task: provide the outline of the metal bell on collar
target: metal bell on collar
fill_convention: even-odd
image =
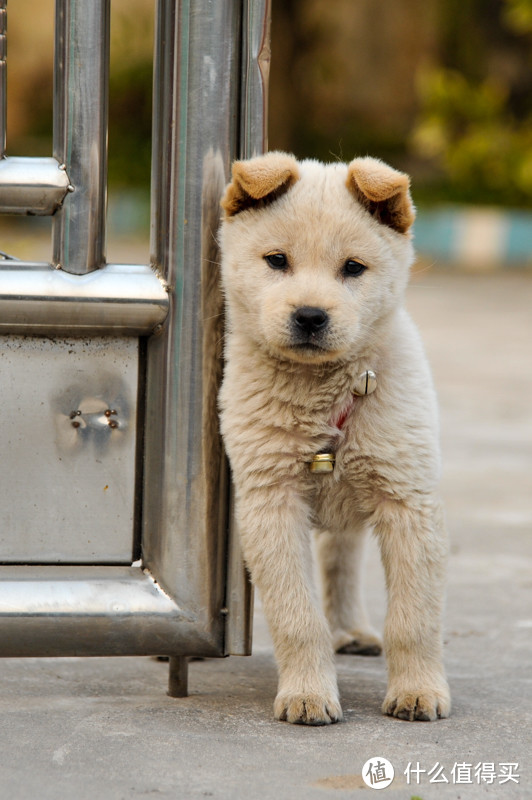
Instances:
[[[352,393],[357,396],[362,396],[370,394],[374,392],[377,386],[377,379],[375,373],[371,370],[366,370],[359,375],[355,383]]]
[[[315,455],[310,463],[310,471],[313,473],[331,473],[334,469],[335,461],[335,457],[334,453],[319,453]]]

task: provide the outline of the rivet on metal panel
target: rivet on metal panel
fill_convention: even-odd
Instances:
[[[110,445],[121,447],[128,441],[128,432],[130,428],[129,405],[124,387],[116,377],[104,372],[98,379],[93,378],[91,389],[83,385],[74,385],[61,392],[57,399],[58,410],[57,422],[59,423],[57,445],[62,454],[77,453],[81,447],[92,446],[100,450]]]

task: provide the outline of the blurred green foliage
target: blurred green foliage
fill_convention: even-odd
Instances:
[[[111,3],[111,53],[109,87],[109,133],[108,166],[110,188],[140,187],[145,191],[149,191],[151,162],[152,88],[152,73],[154,11],[153,4],[144,0],[122,0]]]
[[[500,67],[485,76],[481,56],[477,52],[469,69],[464,68],[478,44],[473,41],[461,60],[458,47],[451,59],[458,63],[455,68],[442,66],[423,72],[418,81],[421,110],[410,141],[414,153],[439,167],[440,178],[436,193],[432,185],[430,196],[454,200],[527,206],[532,205],[532,99],[529,92],[519,91],[519,81],[510,79]],[[512,33],[522,37],[532,63],[532,0],[505,0],[500,9],[500,23]]]
[[[516,31],[523,33],[532,33],[532,4],[531,0],[506,0],[505,17],[509,26]]]
[[[122,69],[115,69],[111,71],[109,91],[109,147],[108,164],[109,184],[114,187],[132,187],[142,186],[149,189],[151,162],[151,127],[152,67],[151,59],[131,64]]]

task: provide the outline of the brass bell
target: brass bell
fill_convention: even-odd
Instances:
[[[310,471],[313,473],[329,473],[334,470],[335,460],[335,455],[332,453],[319,453],[315,455],[310,463]]]
[[[374,392],[377,386],[377,381],[375,373],[371,370],[366,370],[358,376],[354,387],[352,393],[357,396],[362,396],[370,394]]]

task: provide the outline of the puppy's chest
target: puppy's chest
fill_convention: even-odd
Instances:
[[[336,463],[333,473],[310,474],[308,483],[311,515],[313,527],[325,529],[339,529],[345,526],[347,519],[351,523],[357,519],[361,521],[371,514],[375,507],[376,489],[375,474],[368,459],[361,454],[357,459],[356,453],[350,453],[349,461],[343,462],[341,450],[336,456]]]

